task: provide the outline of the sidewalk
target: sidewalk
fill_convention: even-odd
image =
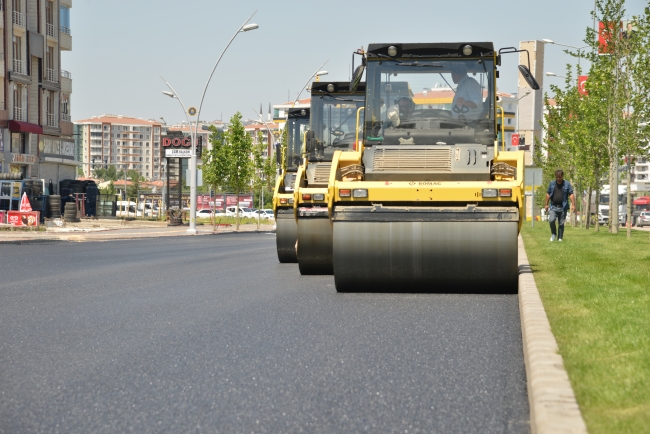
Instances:
[[[191,236],[187,233],[188,225],[178,226],[168,226],[167,222],[142,221],[138,220],[127,221],[108,219],[85,219],[78,223],[66,223],[64,227],[48,227],[40,231],[6,230],[12,226],[6,225],[0,225],[0,244],[18,244],[63,241],[85,242],[90,241],[103,241],[125,239],[158,237],[165,236]],[[228,233],[258,232],[257,224],[241,224],[239,230],[235,230],[235,224],[218,226],[214,232],[212,225],[197,223],[197,235],[216,235]],[[275,224],[260,224],[259,232],[275,232]]]

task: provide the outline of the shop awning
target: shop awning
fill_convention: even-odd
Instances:
[[[41,126],[34,124],[20,121],[10,120],[8,123],[8,130],[16,132],[26,132],[38,134],[43,134],[43,130]]]

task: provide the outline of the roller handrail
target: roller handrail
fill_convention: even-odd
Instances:
[[[502,151],[505,151],[505,132],[504,127],[505,117],[505,113],[503,108],[499,106],[496,107],[497,110],[501,110],[501,139]],[[495,152],[495,157],[499,156],[498,155],[498,144],[495,148],[497,152]]]
[[[360,142],[359,141],[359,132],[360,112],[365,109],[365,107],[361,107],[357,110],[356,123],[356,127],[355,146],[357,147],[357,151],[359,155],[359,160],[361,160],[362,156],[362,147]]]

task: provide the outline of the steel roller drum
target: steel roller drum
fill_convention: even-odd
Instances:
[[[276,243],[278,258],[281,263],[293,263],[297,262],[297,259],[295,247],[297,239],[297,226],[294,215],[293,209],[281,209],[277,211],[276,224]]]
[[[399,208],[388,212],[369,212],[358,209],[351,212],[335,212],[333,229],[333,264],[336,289],[340,292],[362,291],[379,292],[425,292],[516,293],[518,289],[517,241],[518,233],[518,213],[516,208],[489,211],[464,208],[429,211],[423,209],[405,211]]]
[[[300,273],[303,275],[330,275],[333,273],[332,260],[332,227],[328,216],[323,217],[313,217],[303,218],[299,217],[298,226],[298,245],[297,254]]]

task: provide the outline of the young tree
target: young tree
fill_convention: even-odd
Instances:
[[[127,197],[132,198],[137,198],[139,193],[140,187],[140,173],[134,170],[129,170],[128,175],[131,179],[131,184],[127,188]]]
[[[254,173],[254,165],[251,156],[253,149],[252,139],[246,132],[241,120],[242,116],[238,111],[231,118],[227,135],[227,143],[230,148],[229,153],[228,176],[226,180],[226,186],[235,193],[237,198],[236,211],[236,228],[239,229],[240,220],[239,217],[239,204],[240,194],[250,188]]]
[[[263,141],[264,132],[258,130],[258,144],[253,147],[253,162],[255,170],[253,184],[254,191],[259,191],[261,194],[263,190],[267,190],[274,180],[275,168],[275,163],[270,155],[266,157],[264,155],[265,150],[267,150],[267,145]],[[260,215],[258,212],[258,220],[257,224],[259,230],[260,220]],[[264,208],[264,203],[262,203],[260,208]]]
[[[219,130],[214,126],[210,126],[210,135],[209,140],[211,145],[209,150],[203,152],[202,162],[203,182],[216,192],[225,188],[229,174],[230,148],[226,143],[227,137],[227,133]],[[216,218],[213,222],[213,230],[216,230]],[[213,210],[216,210],[216,205],[213,205]]]

